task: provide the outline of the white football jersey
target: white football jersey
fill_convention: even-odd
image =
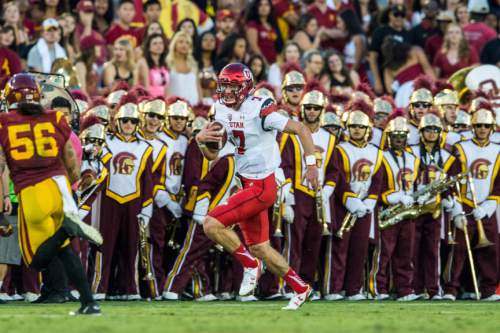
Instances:
[[[167,129],[166,129],[158,134],[159,139],[167,145],[166,160],[166,166],[165,185],[168,192],[174,195],[178,195],[181,188],[185,157],[188,144],[188,140],[186,136],[182,135],[177,135]]]
[[[262,179],[272,174],[281,163],[278,144],[276,140],[277,131],[283,131],[289,119],[275,111],[262,118],[261,111],[265,106],[272,102],[272,100],[254,96],[249,96],[242,104],[237,112],[217,101],[214,106],[215,112],[215,120],[223,124],[227,132],[228,140],[236,147],[235,151],[236,169],[239,174],[244,177],[250,179]]]

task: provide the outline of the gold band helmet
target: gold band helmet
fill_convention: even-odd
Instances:
[[[305,110],[307,106],[314,106],[320,109],[320,115],[319,117],[320,123],[323,123],[323,118],[325,110],[327,103],[327,99],[325,95],[321,91],[317,90],[311,90],[305,94],[302,98],[300,103],[301,113],[301,118],[305,120]]]
[[[121,119],[130,119],[136,126],[134,133],[136,132],[140,123],[140,116],[139,109],[137,104],[131,102],[127,102],[120,106],[119,107],[118,111],[115,116],[115,123],[116,129],[120,134],[124,133],[121,127]]]
[[[418,127],[421,132],[424,128],[428,128],[431,127],[438,128],[440,132],[441,131],[443,130],[443,126],[440,117],[433,113],[426,113],[421,119]]]
[[[482,108],[472,114],[471,119],[471,123],[473,127],[473,128],[478,125],[490,125],[491,129],[490,134],[496,129],[496,120],[495,115],[493,111],[486,109]]]
[[[295,86],[298,92],[305,88],[303,87],[306,85],[306,81],[303,74],[298,71],[292,70],[285,74],[281,85],[282,95],[283,98],[285,102],[288,102],[288,97],[286,93],[287,92],[287,88]]]
[[[455,121],[454,124],[455,127],[463,126],[470,127],[471,125],[471,118],[470,114],[462,110],[458,110],[460,111],[457,111],[457,116]]]

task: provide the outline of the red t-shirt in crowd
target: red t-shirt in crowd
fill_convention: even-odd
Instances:
[[[3,89],[7,81],[13,75],[22,71],[21,61],[18,55],[13,51],[5,47],[0,47],[0,89]]]
[[[463,28],[465,37],[467,40],[471,48],[475,49],[478,52],[480,52],[486,43],[490,40],[495,39],[497,35],[496,32],[484,23],[480,22],[473,23],[469,23]]]
[[[426,40],[424,48],[426,54],[429,60],[430,59],[434,59],[437,53],[438,53],[442,46],[443,42],[443,35],[438,33],[431,36]]]
[[[114,23],[109,29],[105,37],[107,45],[112,45],[117,39],[123,36],[129,36],[131,40],[134,44],[134,47],[138,46],[142,43],[141,32],[137,29],[132,28],[124,29],[119,24]]]
[[[263,25],[259,22],[251,21],[247,23],[246,27],[256,29],[258,33],[258,45],[264,57],[269,64],[276,62],[277,52],[275,45],[275,43],[278,38],[277,32],[272,27],[268,29]]]
[[[469,56],[465,58],[454,64],[451,64],[448,59],[445,52],[440,51],[437,53],[433,61],[433,66],[441,69],[440,78],[448,79],[452,74],[461,69],[475,64],[479,63],[479,57],[475,49],[470,48]]]
[[[323,12],[315,5],[317,4],[313,4],[308,7],[307,12],[313,15],[317,20],[319,27],[324,27],[328,29],[336,28],[336,20],[337,12],[329,7],[325,10],[327,11]],[[346,42],[344,39],[328,39],[321,42],[321,48],[327,49],[330,48],[334,48],[340,52],[342,52]]]

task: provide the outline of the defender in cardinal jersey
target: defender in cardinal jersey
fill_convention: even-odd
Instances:
[[[304,147],[307,169],[304,174],[308,184],[316,189],[318,185],[318,173],[314,151],[314,146],[310,132],[303,124],[290,120],[276,112],[277,107],[271,99],[249,96],[253,83],[251,71],[243,64],[230,64],[223,68],[219,76],[218,89],[220,101],[215,104],[215,119],[223,124],[229,139],[236,146],[235,155],[236,169],[243,183],[243,189],[230,197],[226,203],[210,210],[204,222],[204,230],[208,237],[220,244],[240,261],[244,268],[244,277],[239,293],[242,297],[251,294],[255,288],[262,271],[261,259],[265,261],[269,269],[283,278],[296,294],[285,309],[297,310],[305,301],[312,289],[290,268],[283,257],[269,245],[269,226],[267,209],[276,201],[276,184],[273,173],[280,164],[279,150],[276,138],[277,131],[287,131],[298,135]],[[205,156],[213,161],[217,156],[217,152],[203,145],[207,142],[221,142],[220,132],[205,126],[196,137]],[[240,225],[246,243],[250,248],[251,254],[241,242],[236,233],[228,228],[236,223]]]

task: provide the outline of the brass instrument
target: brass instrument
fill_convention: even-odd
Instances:
[[[494,245],[494,243],[493,243],[488,240],[484,230],[484,227],[481,219],[475,219],[476,222],[478,234],[478,242],[475,248],[481,248]],[[470,174],[469,174],[467,178],[467,182],[468,182],[471,194],[473,206],[474,209],[478,207],[476,197],[475,187]]]
[[[328,223],[326,222],[326,218],[323,203],[323,191],[321,185],[316,192],[315,198],[315,202],[316,210],[318,221],[322,226],[322,236],[329,236],[332,234],[331,233],[328,229]]]
[[[398,223],[403,220],[410,219],[414,219],[424,214],[431,213],[433,214],[433,218],[437,218],[440,213],[440,208],[438,204],[433,202],[433,203],[421,205],[417,204],[410,207],[406,207],[401,203],[396,204],[380,211],[378,215],[378,221],[379,229],[383,230]],[[456,176],[447,178],[443,178],[437,181],[432,182],[421,189],[412,194],[412,197],[416,202],[417,198],[428,193],[430,197],[434,197],[439,194],[445,191],[452,186],[458,181],[466,177],[467,173],[461,173]]]
[[[278,186],[278,195],[276,200],[273,206],[272,220],[275,226],[275,228],[274,237],[281,238],[283,237],[282,228],[283,212],[284,208],[283,199],[283,194],[284,196],[283,189],[283,188],[285,184],[284,182]]]
[[[354,226],[357,220],[357,216],[348,211],[344,218],[340,228],[336,233],[336,236],[341,239],[343,238],[343,234],[346,232],[350,232],[350,231]],[[364,197],[367,193],[367,189],[363,188],[358,195],[358,199]]]
[[[467,223],[465,223],[463,233],[464,231],[464,237],[466,244],[468,258],[469,260],[473,283],[474,289],[476,295],[476,299],[479,300],[480,296],[478,288],[477,278],[473,256],[471,248],[470,241],[467,228]],[[455,184],[457,192],[457,194],[461,200],[461,194],[459,182],[457,181]],[[464,216],[465,215],[462,211],[462,215]]]
[[[52,73],[58,74],[64,77],[64,87],[71,89],[80,89],[80,84],[77,76],[75,67],[72,64],[70,60],[63,58],[59,58],[55,59],[52,65],[51,72]]]
[[[466,67],[459,70],[452,74],[448,80],[448,81],[458,93],[459,99],[462,104],[466,104],[467,99],[467,95],[469,95],[471,91],[466,84],[465,80],[467,76],[477,65]]]
[[[139,218],[139,246],[141,265],[144,271],[144,275],[143,280],[147,282],[150,292],[150,297],[156,297],[156,291],[154,283],[154,277],[152,271],[152,266],[149,255],[150,255],[150,245],[148,241],[148,234],[147,227],[143,220]]]
[[[180,248],[180,244],[177,243],[175,238],[177,230],[180,224],[180,220],[176,218],[174,218],[172,222],[171,232],[170,237],[166,245],[174,250],[178,250]],[[180,188],[178,195],[176,197],[176,201],[180,204],[183,202],[186,194],[184,188],[184,186],[181,186],[181,190]]]

